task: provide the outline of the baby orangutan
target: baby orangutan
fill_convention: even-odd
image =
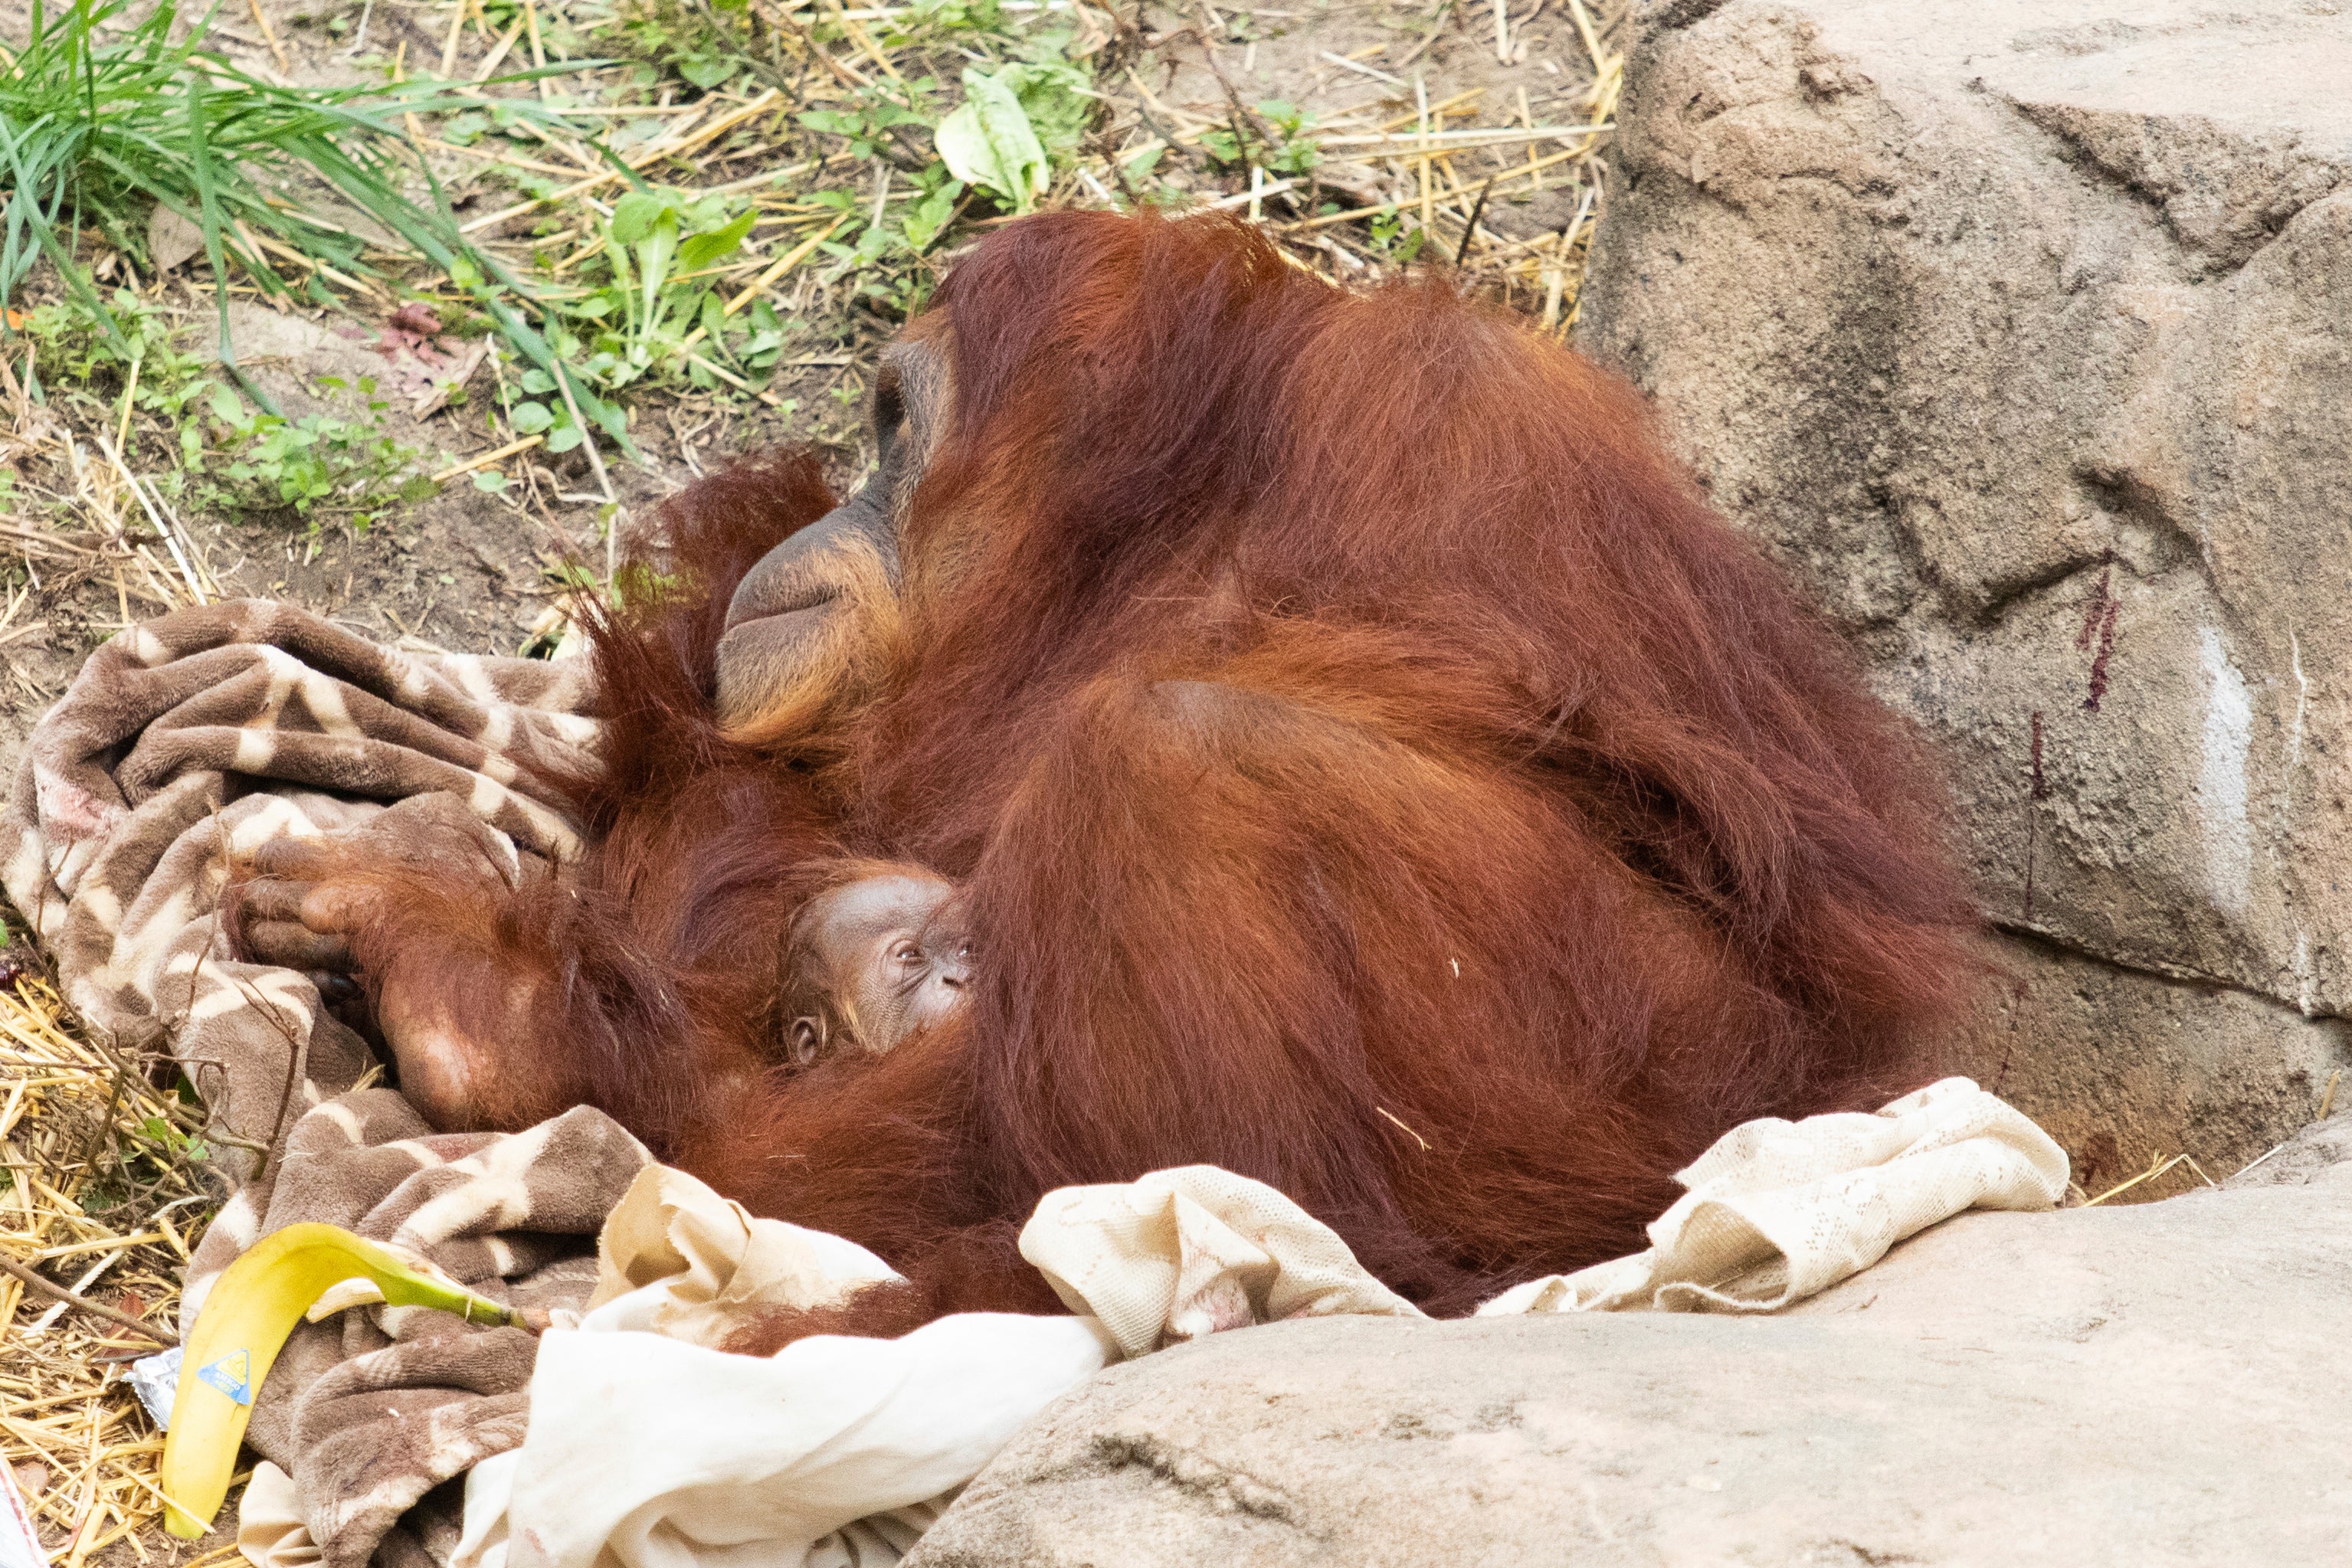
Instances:
[[[919,865],[859,859],[841,865],[794,917],[782,953],[777,1016],[784,1022],[783,1060],[796,1069],[837,1053],[881,1055],[919,1029],[937,1025],[954,1014],[967,999],[971,980],[971,941],[963,902],[955,884]]]
[[[587,1087],[564,1082],[582,1065],[554,1055],[541,1060],[527,1110],[484,1069],[566,987],[601,985],[593,970],[551,974],[508,946],[494,922],[457,961],[389,963],[369,933],[397,902],[402,871],[464,880],[478,907],[526,894],[556,904],[576,921],[603,922],[619,914],[605,898],[582,898],[562,873],[525,873],[509,849],[451,796],[431,795],[403,801],[357,829],[324,838],[276,840],[258,847],[234,873],[226,918],[239,957],[307,970],[328,1004],[364,1033],[375,1033],[394,1061],[400,1090],[435,1128],[450,1131],[527,1122],[548,1103],[578,1102]],[[959,886],[919,864],[857,859],[811,864],[811,889],[780,941],[772,997],[781,1033],[766,1061],[793,1072],[832,1057],[880,1057],[916,1031],[948,1020],[966,1001],[972,978],[971,937]],[[647,1017],[646,1036],[668,1039],[694,1027],[685,1013]],[[353,862],[371,865],[378,882],[355,892],[335,873]],[[748,1056],[733,1068],[713,1061],[720,1076],[758,1075],[763,1063]]]

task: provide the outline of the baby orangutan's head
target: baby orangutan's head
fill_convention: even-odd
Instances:
[[[901,862],[855,861],[846,862],[802,909],[792,925],[782,959],[780,1015],[784,1023],[783,1058],[793,1067],[804,1067],[824,1057],[854,1052],[876,1055],[889,1051],[911,1033],[949,1019],[965,1001],[972,977],[971,936],[958,886],[923,867]]]

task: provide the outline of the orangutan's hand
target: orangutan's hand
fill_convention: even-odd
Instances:
[[[476,1124],[475,1064],[505,1041],[479,1040],[481,1022],[462,1023],[455,1004],[470,994],[463,977],[495,970],[495,959],[485,951],[479,915],[509,889],[516,862],[513,849],[451,796],[437,794],[404,800],[357,828],[329,835],[270,840],[242,859],[225,904],[233,946],[241,957],[306,971],[330,1009],[358,1027],[371,1022],[395,1060],[403,1092],[435,1125],[446,1130]],[[374,999],[371,1017],[361,996],[361,981]],[[491,1009],[494,1019],[509,1016],[510,1006]]]

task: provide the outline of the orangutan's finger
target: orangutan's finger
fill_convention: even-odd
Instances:
[[[353,932],[375,917],[384,897],[381,889],[362,882],[323,882],[312,885],[302,898],[299,908],[300,922],[313,931],[323,934]]]
[[[248,927],[261,922],[299,922],[302,901],[316,884],[310,882],[263,877],[239,883],[236,890],[236,901],[241,918]]]
[[[317,882],[331,873],[340,858],[337,851],[322,839],[283,836],[267,840],[244,857],[257,877],[298,882]]]
[[[298,922],[282,920],[248,920],[244,928],[244,945],[255,961],[303,970],[350,971],[355,963],[347,943],[341,936],[320,934]]]

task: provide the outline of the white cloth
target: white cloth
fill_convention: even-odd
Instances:
[[[891,1273],[873,1254],[839,1239],[752,1217],[682,1173],[656,1168],[641,1176],[605,1226],[599,1289],[578,1331],[549,1333],[539,1354],[525,1445],[471,1471],[457,1568],[868,1568],[896,1562],[943,1506],[1030,1418],[1113,1360],[1209,1332],[1302,1315],[1417,1312],[1362,1270],[1337,1236],[1273,1188],[1213,1167],[1191,1166],[1122,1184],[1058,1190],[1041,1201],[1020,1244],[1079,1317],[952,1315],[894,1341],[813,1336],[763,1361],[709,1349],[749,1307],[824,1303]],[[1899,1239],[1968,1207],[2047,1209],[2065,1190],[2066,1157],[2032,1122],[1966,1079],[1948,1079],[1871,1113],[1750,1122],[1729,1133],[1677,1177],[1689,1192],[1651,1227],[1648,1252],[1518,1286],[1480,1308],[1482,1315],[1599,1310],[1773,1310],[1866,1268]]]
[[[890,1564],[905,1552],[958,1490],[1033,1416],[1118,1356],[1093,1319],[960,1313],[892,1341],[815,1335],[763,1360],[721,1353],[714,1347],[757,1309],[834,1304],[861,1286],[898,1278],[873,1253],[842,1238],[752,1216],[685,1173],[656,1166],[641,1173],[607,1220],[599,1242],[600,1279],[578,1330],[544,1335],[531,1381],[530,1422],[523,1448],[478,1465],[467,1475],[464,1530],[451,1568],[760,1568]]]
[[[1023,1257],[1041,1270],[1071,1311],[1094,1313],[1129,1357],[1222,1330],[1297,1317],[1345,1313],[1420,1316],[1418,1309],[1369,1275],[1336,1234],[1273,1187],[1211,1166],[1192,1166],[1152,1173],[1134,1182],[1058,1189],[1042,1198],[1018,1242]]]
[[[769,1360],[730,1355],[656,1334],[611,1328],[592,1312],[578,1332],[547,1334],[532,1377],[530,1430],[511,1468],[491,1477],[482,1465],[468,1476],[465,1538],[478,1548],[455,1567],[509,1566],[748,1568],[854,1560],[839,1532],[856,1523],[859,1536],[914,1538],[951,1492],[971,1479],[1034,1414],[1107,1364],[1112,1353],[1090,1319],[968,1313],[944,1318],[894,1341],[824,1335],[798,1341]]]
[[[784,1564],[788,1568],[888,1568],[905,1555],[944,1510],[947,1498],[864,1518],[807,1545],[796,1559],[788,1552],[757,1560]],[[499,1564],[507,1562],[508,1503],[522,1453],[518,1448],[480,1462],[468,1473],[466,1490],[465,1531],[451,1561],[454,1565]],[[256,1568],[281,1568],[279,1564],[257,1563]],[[306,1568],[295,1563],[282,1568]]]
[[[1478,1316],[1622,1310],[1770,1312],[1818,1292],[1876,1262],[1895,1243],[1969,1207],[2039,1211],[2053,1207],[2065,1191],[2070,1167],[2065,1153],[2031,1120],[1968,1079],[1956,1076],[1899,1099],[1874,1113],[1824,1114],[1792,1123],[1769,1117],[1740,1124],[1676,1176],[1687,1193],[1646,1228],[1653,1244],[1645,1252],[1517,1286],[1478,1308]]]
[[[310,1535],[294,1479],[278,1466],[264,1459],[257,1464],[239,1502],[236,1548],[252,1568],[311,1568],[322,1560],[323,1552]]]
[[[647,1331],[716,1349],[750,1310],[773,1305],[803,1308],[836,1303],[863,1286],[899,1278],[878,1256],[845,1238],[778,1221],[759,1219],[685,1173],[655,1165],[641,1171],[605,1221],[599,1238],[599,1279],[586,1309],[603,1329]]]

